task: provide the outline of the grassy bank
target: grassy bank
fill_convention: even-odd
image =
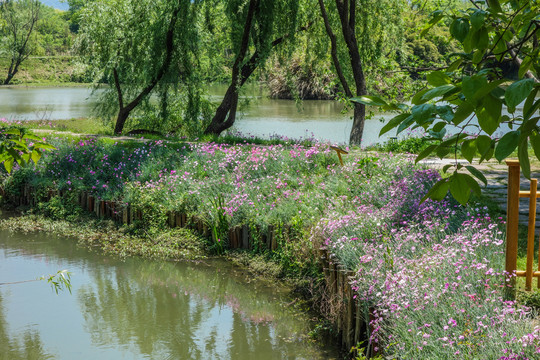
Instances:
[[[46,85],[50,86],[66,84],[70,86],[76,83],[81,83],[85,82],[85,78],[84,71],[75,64],[75,57],[69,56],[45,56],[41,57],[30,57],[21,64],[18,72],[12,80],[12,85],[24,84],[25,85]],[[10,59],[5,57],[0,57],[0,78],[4,79],[7,75],[10,64]]]
[[[197,243],[197,248],[214,254],[223,252],[229,240],[229,228],[241,226],[253,229],[253,234],[262,234],[271,228],[277,239],[275,251],[256,245],[235,260],[253,267],[273,266],[269,274],[321,283],[322,274],[318,259],[318,248],[325,246],[340,266],[354,273],[353,281],[357,298],[365,308],[364,320],[370,332],[368,347],[370,351],[401,359],[432,358],[502,358],[507,355],[533,358],[540,349],[539,327],[534,327],[529,310],[505,298],[503,234],[500,229],[501,219],[493,218],[480,206],[461,207],[449,197],[442,202],[419,201],[427,190],[439,177],[437,171],[415,167],[412,157],[370,153],[351,153],[342,168],[333,151],[323,144],[291,144],[255,145],[246,141],[234,144],[196,143],[163,140],[119,142],[108,138],[50,138],[58,149],[44,156],[35,168],[18,169],[3,180],[4,202],[22,192],[27,184],[36,189],[37,208],[49,217],[64,218],[73,213],[68,202],[60,206],[42,200],[49,190],[61,190],[68,195],[86,191],[98,198],[131,204],[143,216],[122,233],[129,235],[125,241],[97,240],[115,251],[121,246],[135,254],[153,253],[149,241],[160,247],[177,242],[182,249]],[[200,242],[194,238],[186,243],[173,239],[184,236],[181,232],[156,243],[157,236],[168,229],[168,212],[179,212],[201,218],[214,236]],[[321,302],[314,304],[330,323],[336,320],[336,310]],[[324,298],[324,287],[315,285],[305,292]],[[146,239],[145,245],[139,245],[140,238]]]
[[[41,209],[37,209],[36,214],[29,214],[0,220],[0,228],[6,230],[25,233],[34,232],[45,232],[76,239],[81,245],[92,248],[98,248],[105,253],[123,257],[128,256],[139,256],[154,259],[177,260],[195,260],[204,258],[208,255],[206,250],[207,242],[187,229],[165,229],[159,232],[147,233],[135,232],[128,227],[119,227],[111,221],[97,219],[77,209],[68,206],[70,213],[67,214],[66,205],[61,204],[61,199],[55,199],[49,204],[41,205]],[[47,209],[42,208],[47,205]],[[66,216],[70,220],[65,220]]]

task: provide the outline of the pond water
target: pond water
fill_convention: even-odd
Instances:
[[[43,281],[6,285],[0,286],[0,360],[31,359],[259,359],[332,359],[338,357],[335,349],[316,346],[308,338],[309,325],[306,316],[293,310],[289,290],[250,277],[242,271],[226,262],[216,260],[197,263],[157,261],[146,261],[135,257],[122,260],[78,247],[73,240],[40,234],[24,235],[0,231],[0,283],[33,279],[67,268],[72,274],[72,294],[62,290],[58,295]]]
[[[243,107],[237,117],[234,129],[244,134],[249,134],[259,136],[267,136],[275,134],[292,138],[314,137],[318,139],[335,143],[348,143],[349,136],[352,125],[352,113],[342,114],[343,107],[338,101],[316,100],[308,100],[298,104],[291,100],[280,100],[270,99],[262,93],[259,87],[252,86],[247,88],[242,94],[243,98],[249,98],[249,104]],[[48,120],[82,118],[89,117],[94,105],[90,89],[82,87],[0,87],[0,116],[9,120]],[[384,123],[379,120],[381,116],[366,122],[364,139],[365,145],[370,144],[378,141],[378,134]],[[221,100],[220,96],[226,92],[226,86],[220,85],[214,85],[209,90],[211,99],[217,102]]]
[[[243,134],[264,137],[275,135],[298,139],[307,137],[337,144],[348,144],[352,123],[352,112],[342,113],[343,105],[336,101],[326,100],[307,100],[298,104],[291,100],[269,99],[259,86],[248,86],[242,92],[243,103],[232,131],[238,131]],[[89,117],[95,104],[92,97],[92,91],[85,87],[0,87],[0,116],[9,120],[51,120]],[[375,114],[365,122],[363,141],[364,146],[379,142],[384,142],[397,135],[395,129],[379,137],[378,135],[385,123],[396,114]],[[209,88],[210,99],[218,104],[226,90],[226,85],[214,85]],[[510,129],[504,124],[497,135],[502,135]],[[456,128],[449,126],[447,130],[451,133],[457,132]],[[411,136],[403,132],[400,137]],[[417,130],[415,137],[421,135]],[[502,114],[509,114],[505,110]]]

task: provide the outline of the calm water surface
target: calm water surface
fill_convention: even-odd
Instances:
[[[269,99],[262,91],[260,87],[252,86],[243,90],[241,97],[245,100],[237,117],[233,131],[264,137],[276,135],[297,139],[311,137],[327,142],[347,144],[352,124],[352,112],[342,113],[343,107],[339,102],[327,100],[307,100],[297,104],[291,100],[283,100]],[[0,87],[0,117],[12,120],[47,120],[81,118],[90,117],[94,104],[91,90],[85,87],[61,87],[57,88],[37,87]],[[378,114],[365,122],[363,146],[386,141],[395,134],[395,129],[379,138],[378,134],[383,125],[396,114]],[[226,90],[225,85],[215,85],[209,88],[210,100],[218,103]],[[499,129],[500,135],[510,130],[505,124]],[[449,133],[455,132],[456,128],[448,126]],[[400,137],[410,135],[402,133]],[[422,135],[417,131],[415,136]]]
[[[314,137],[321,140],[337,143],[348,143],[349,136],[352,125],[352,113],[342,114],[343,107],[338,101],[314,100],[304,101],[300,105],[290,100],[280,100],[270,99],[264,95],[258,87],[253,86],[244,91],[242,95],[244,99],[249,99],[249,105],[242,106],[235,125],[234,130],[247,134],[266,137],[275,134],[292,138]],[[83,87],[61,87],[57,88],[39,87],[1,87],[0,92],[0,116],[9,120],[48,120],[82,118],[90,116],[94,105],[90,89]],[[366,145],[378,141],[378,134],[384,123],[379,120],[381,116],[366,122],[364,138]],[[226,89],[225,85],[212,86],[209,90],[212,101],[219,102]]]
[[[307,316],[294,312],[288,290],[262,281],[256,281],[224,261],[209,261],[198,263],[147,261],[136,258],[121,260],[77,247],[74,241],[42,234],[26,235],[0,232],[0,283],[32,279],[64,269],[72,272],[73,294],[65,291],[56,295],[44,281],[0,286],[0,360],[31,359],[311,359],[331,359],[337,356],[335,350],[316,346],[310,342],[307,334],[309,329]]]

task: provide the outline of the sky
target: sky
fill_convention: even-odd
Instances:
[[[67,2],[63,2],[62,0],[41,0],[42,3],[46,5],[50,6],[57,9],[66,10],[68,9],[68,5]]]

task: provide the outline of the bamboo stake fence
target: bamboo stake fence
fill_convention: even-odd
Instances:
[[[351,348],[367,338],[366,322],[363,317],[363,308],[361,303],[355,299],[355,293],[351,284],[354,279],[354,273],[339,266],[330,252],[323,248],[319,250],[321,264],[324,273],[330,306],[336,314],[336,320],[335,324],[337,340],[348,353]],[[39,193],[30,186],[25,185],[20,195],[9,199],[15,206],[33,206],[42,201],[50,201],[54,196],[65,197],[69,195],[85,210],[89,212],[94,212],[97,217],[111,219],[116,222],[128,225],[143,220],[143,213],[133,205],[119,202],[100,200],[89,193],[83,191],[73,196],[73,192],[68,192],[64,190],[49,190],[44,193]],[[281,226],[269,225],[265,231],[258,226],[252,227],[245,225],[231,227],[228,231],[229,249],[257,249],[275,251],[283,241],[289,242],[292,234],[290,226],[286,225]],[[183,212],[167,212],[167,224],[172,228],[176,227],[189,228],[206,237],[216,241],[214,234],[203,220],[196,216],[191,216]]]
[[[539,251],[537,271],[533,271],[536,216],[536,206],[537,200],[540,194],[537,190],[537,179],[530,179],[530,187],[528,191],[520,191],[520,165],[518,160],[507,160],[508,172],[507,216],[506,233],[506,271],[508,275],[514,274],[518,277],[525,277],[526,281],[525,290],[530,291],[532,288],[532,278],[537,277],[537,287],[540,288],[540,245]],[[527,198],[529,202],[528,229],[527,244],[527,253],[526,270],[517,270],[518,234],[519,212],[519,204],[520,198]]]

